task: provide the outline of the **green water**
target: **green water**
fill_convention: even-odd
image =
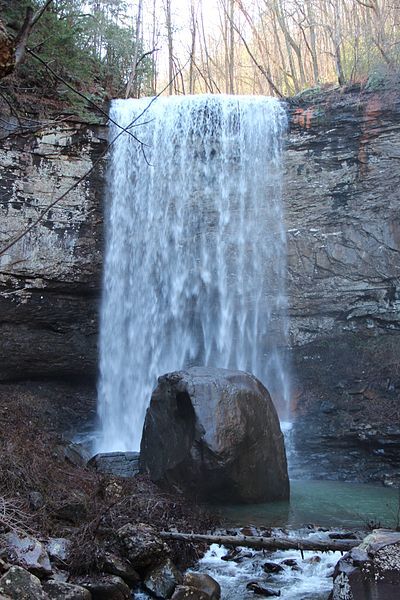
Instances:
[[[258,526],[298,528],[309,524],[322,527],[337,527],[354,529],[359,528],[365,529],[369,523],[375,527],[396,527],[399,504],[399,490],[375,485],[360,484],[332,481],[291,481],[291,502],[278,502],[263,504],[219,507],[219,513],[226,525],[237,526],[253,524]]]

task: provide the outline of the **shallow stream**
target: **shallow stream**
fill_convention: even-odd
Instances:
[[[356,484],[333,481],[291,481],[291,501],[256,505],[212,507],[220,516],[225,528],[239,530],[243,527],[266,528],[277,528],[272,534],[314,539],[328,540],[330,533],[353,532],[362,537],[370,527],[396,527],[398,521],[399,495],[398,490],[375,485]],[[327,600],[332,589],[332,577],[335,566],[341,556],[341,552],[329,552],[325,553],[290,551],[263,552],[242,548],[234,560],[224,560],[230,549],[213,544],[195,569],[211,576],[220,583],[222,591],[221,600],[248,600],[260,597],[246,586],[254,582],[263,587],[280,594],[281,600]],[[267,562],[273,562],[283,567],[282,571],[276,574],[266,573],[262,567]],[[135,596],[136,600],[148,598],[144,593]],[[285,564],[289,560],[292,566]]]

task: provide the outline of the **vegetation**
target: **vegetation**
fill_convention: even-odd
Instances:
[[[151,76],[153,69],[151,52],[147,54],[143,41],[132,17],[128,11],[129,3],[122,0],[52,0],[29,34],[28,47],[43,60],[42,64],[28,53],[16,72],[11,83],[16,89],[25,94],[33,93],[58,98],[79,107],[83,102],[48,71],[43,63],[49,64],[55,73],[94,100],[99,101],[110,97],[126,95],[127,83],[131,80],[129,95],[137,96],[151,93]],[[22,30],[26,12],[29,6],[35,11],[45,4],[40,0],[0,0],[1,16],[11,37],[16,36]]]
[[[43,60],[42,64],[29,54],[17,70],[18,77],[12,76],[22,92],[54,96],[78,107],[84,103],[54,76],[49,74],[43,62],[49,64],[55,73],[96,101],[112,97],[135,97],[154,94],[167,85],[170,94],[202,93],[267,94],[278,96],[295,95],[309,88],[318,91],[326,85],[364,83],[373,89],[398,76],[400,64],[400,12],[394,0],[214,0],[189,0],[186,4],[176,0],[0,0],[0,64],[2,57],[3,22],[12,40],[22,31],[27,8],[37,11],[45,8],[40,18],[29,31],[29,47]]]
[[[206,27],[207,3],[203,0],[191,0],[191,34],[189,91],[265,94],[289,96],[311,87],[315,88],[334,83],[341,85],[366,82],[369,78],[382,81],[393,76],[400,68],[400,12],[397,1],[389,0],[216,0],[219,26],[211,30]]]

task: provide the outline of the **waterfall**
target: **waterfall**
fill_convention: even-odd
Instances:
[[[101,428],[97,451],[135,450],[139,448],[145,412],[158,376],[187,366],[202,365],[239,369],[251,372],[264,382],[282,413],[289,400],[289,381],[282,354],[287,338],[286,297],[285,292],[286,244],[281,201],[281,168],[282,140],[286,125],[285,110],[277,100],[265,97],[201,96],[158,98],[139,119],[143,124],[130,130],[146,144],[142,147],[124,132],[113,145],[107,192],[106,252],[100,338],[99,416]],[[149,105],[149,99],[113,101],[111,111],[112,119],[126,128]],[[120,132],[114,125],[111,129],[111,139]]]

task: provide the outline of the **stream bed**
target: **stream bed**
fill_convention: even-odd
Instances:
[[[263,504],[219,507],[218,511],[225,527],[281,528],[281,534],[318,539],[327,540],[330,533],[356,532],[362,537],[368,529],[378,527],[394,528],[398,525],[399,491],[381,486],[332,481],[291,481],[291,501]],[[227,553],[228,549],[213,545],[198,565],[198,569],[213,577],[220,583],[222,590],[222,600],[245,600],[258,597],[246,586],[253,582],[280,593],[281,600],[327,600],[332,589],[332,578],[334,567],[341,556],[340,552],[321,553],[292,551],[260,552],[243,549],[236,562],[223,560]],[[276,574],[266,574],[262,566],[268,561],[281,565],[284,570]],[[284,563],[293,561],[294,568]]]
[[[381,527],[394,528],[398,524],[399,490],[381,486],[332,481],[291,481],[291,501],[252,505],[210,507],[220,515],[223,527],[231,533],[257,534],[257,530],[265,536],[267,529],[272,529],[271,534],[323,540],[328,540],[332,534],[349,533],[361,538],[367,534],[369,529]],[[341,556],[341,552],[316,553],[291,550],[271,552],[251,550],[247,548],[239,549],[237,554],[229,557],[231,549],[213,544],[194,569],[208,574],[219,582],[222,591],[221,600],[248,600],[259,597],[248,586],[254,583],[276,593],[283,600],[327,600],[332,589],[332,579],[334,568]],[[267,562],[274,563],[283,568],[279,573],[266,573],[263,567]],[[144,593],[134,595],[137,600],[149,597]]]

